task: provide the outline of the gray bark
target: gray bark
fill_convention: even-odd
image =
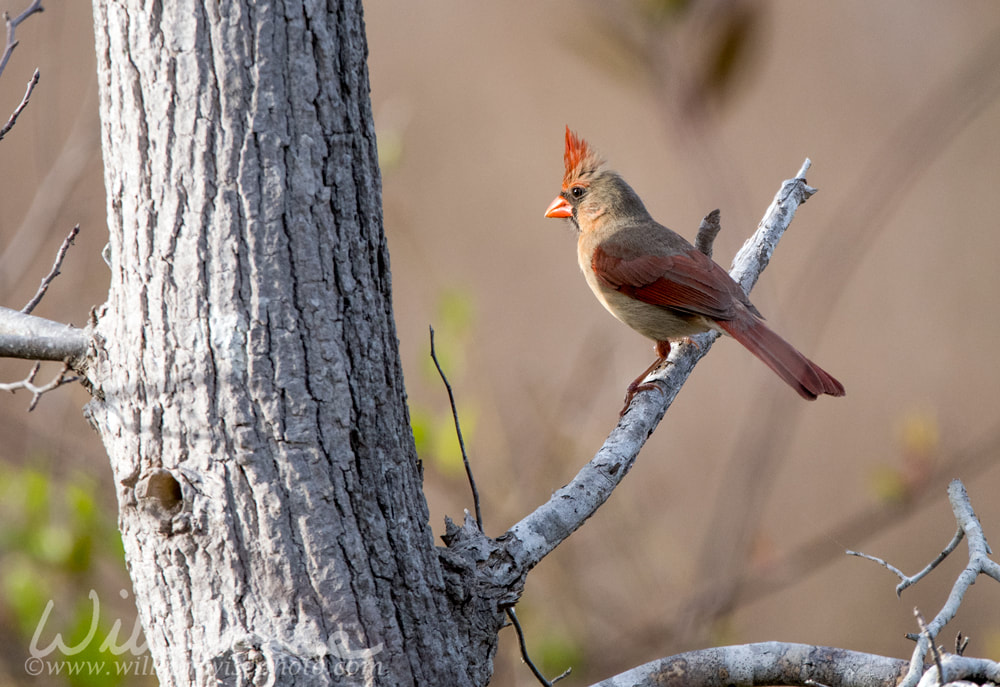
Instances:
[[[115,473],[122,535],[142,621],[160,682],[165,685],[266,683],[353,684],[439,685],[485,684],[490,675],[501,611],[447,580],[432,539],[408,417],[394,327],[360,2],[348,0],[321,5],[300,2],[144,3],[134,0],[95,0],[94,9],[109,221],[111,282],[107,304],[98,310],[94,332],[98,353],[87,370],[95,395],[87,413],[105,443]],[[479,614],[462,616],[452,601]]]
[[[391,309],[391,291],[359,0],[330,1],[330,7],[289,3],[141,3],[137,0],[95,0],[94,11],[109,222],[110,292],[85,333],[86,360],[75,360],[94,394],[87,416],[104,440],[116,479],[120,527],[147,641],[162,685],[301,684],[482,685],[488,682],[505,609],[518,601],[527,572],[599,507],[626,473],[698,356],[686,352],[662,378],[673,391],[659,403],[640,401],[608,442],[622,442],[611,465],[600,455],[569,485],[498,539],[485,537],[471,520],[446,530],[446,548],[435,549],[410,428]],[[773,227],[763,226],[737,259],[740,280],[748,290],[797,206],[810,192],[801,179],[788,182],[773,207],[785,213]],[[611,477],[595,489],[576,489],[607,463]]]

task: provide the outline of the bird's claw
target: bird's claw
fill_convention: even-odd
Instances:
[[[635,396],[642,391],[656,390],[665,396],[665,391],[657,381],[638,383],[634,380],[627,388],[623,406],[618,417],[623,417],[629,408]]]

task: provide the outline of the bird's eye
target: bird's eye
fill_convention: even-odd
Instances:
[[[583,187],[579,186],[573,186],[570,190],[571,195],[576,199],[581,198],[584,194],[585,191]]]

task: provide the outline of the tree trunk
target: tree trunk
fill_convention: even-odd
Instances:
[[[147,640],[162,685],[329,683],[410,685],[483,684],[488,680],[499,620],[494,616],[476,642],[449,602],[422,492],[421,468],[412,441],[393,320],[361,6],[357,0],[327,3],[237,1],[220,3],[95,0],[94,8],[109,220],[111,281],[108,301],[96,313],[97,358],[87,373],[95,394],[87,413],[109,452],[117,486],[122,537]]]

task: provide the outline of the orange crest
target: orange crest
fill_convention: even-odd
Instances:
[[[566,189],[573,183],[579,180],[584,176],[597,170],[604,161],[591,149],[586,141],[576,135],[567,125],[565,135],[565,148],[564,157],[565,171],[562,188]]]

